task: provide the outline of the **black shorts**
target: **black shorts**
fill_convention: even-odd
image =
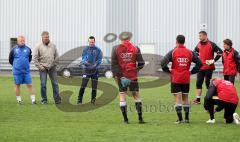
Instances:
[[[187,95],[189,93],[190,85],[191,84],[183,84],[171,83],[171,92],[172,94],[176,94],[181,93]]]
[[[119,92],[125,92],[129,90],[130,91],[134,92],[138,92],[139,90],[139,85],[137,80],[131,81],[130,85],[126,87],[122,87],[122,85],[120,79],[117,80],[117,81],[119,89]]]

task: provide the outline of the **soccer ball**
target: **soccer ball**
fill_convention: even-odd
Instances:
[[[105,77],[109,79],[113,77],[113,73],[110,71],[106,71],[105,73]]]

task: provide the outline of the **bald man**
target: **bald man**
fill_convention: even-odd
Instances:
[[[9,62],[12,66],[12,70],[15,84],[15,90],[17,102],[18,104],[22,104],[22,101],[20,93],[20,88],[21,84],[26,84],[27,87],[30,94],[30,98],[32,102],[32,104],[36,104],[35,95],[34,91],[33,93],[32,81],[30,71],[30,64],[32,57],[32,52],[30,48],[25,45],[25,37],[23,36],[18,36],[17,40],[17,44],[11,51],[9,55]]]

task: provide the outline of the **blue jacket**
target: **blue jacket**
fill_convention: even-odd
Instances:
[[[9,62],[13,67],[13,69],[12,70],[14,75],[23,74],[31,73],[30,72],[30,63],[32,59],[32,52],[30,48],[24,45],[25,46],[20,46],[18,45],[14,47],[11,51],[9,55]]]
[[[87,68],[85,69],[97,69],[102,62],[102,52],[100,48],[96,47],[97,46],[91,47],[88,46],[84,48],[83,51],[82,55],[82,59],[81,63]]]

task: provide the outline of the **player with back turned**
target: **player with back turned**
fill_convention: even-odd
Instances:
[[[135,101],[135,104],[138,115],[139,122],[140,124],[144,123],[142,115],[142,103],[139,92],[138,77],[138,70],[142,69],[145,63],[142,56],[139,48],[134,45],[130,42],[131,36],[131,34],[127,32],[123,32],[120,36],[121,44],[117,46],[112,50],[111,65],[112,71],[115,79],[119,87],[120,105],[120,109],[121,109],[125,124],[126,123],[128,123],[126,97],[128,89],[132,92],[133,97]]]
[[[197,54],[192,51],[188,49],[184,46],[185,41],[185,37],[182,35],[178,35],[176,39],[176,47],[164,56],[162,60],[161,59],[161,64],[163,71],[164,71],[171,74],[171,93],[174,95],[175,99],[175,109],[177,113],[178,119],[175,123],[177,124],[184,123],[189,123],[189,116],[190,106],[188,98],[188,96],[190,85],[190,75],[198,72],[202,64],[200,60],[197,56]],[[185,115],[185,121],[183,121],[182,112],[182,108],[184,109]],[[196,63],[195,64],[195,65],[191,71],[190,72],[190,67],[192,62]],[[168,66],[169,62],[172,62],[171,69],[171,71]]]

